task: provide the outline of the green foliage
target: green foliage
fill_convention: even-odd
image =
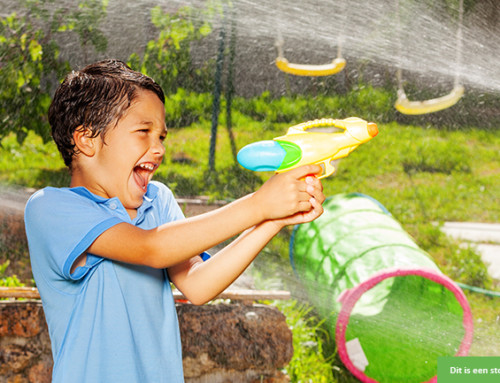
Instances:
[[[440,228],[440,225],[428,223],[419,223],[415,232],[416,239],[420,247],[432,256],[445,274],[455,281],[469,285],[488,289],[492,289],[492,280],[488,273],[487,268],[482,259],[479,253],[472,245],[460,244],[454,240],[446,236]]]
[[[466,14],[474,8],[478,2],[478,0],[446,0],[442,0],[449,14],[453,15],[457,20],[458,18],[459,2],[463,1],[463,9],[465,14]]]
[[[0,265],[0,286],[3,287],[21,287],[26,286],[21,282],[16,275],[7,275],[6,271],[9,265],[10,265],[10,261],[8,260],[1,264]]]
[[[345,94],[328,96],[324,95],[312,97],[301,95],[296,95],[292,97],[285,97],[273,98],[269,92],[264,92],[261,96],[248,100],[240,98],[234,98],[234,108],[264,123],[264,128],[270,129],[272,123],[287,123],[292,124],[323,117],[344,118],[351,116],[361,116],[365,119],[380,122],[393,120],[395,113],[392,107],[394,95],[388,90],[381,88],[375,88],[370,85],[360,85]]]
[[[264,122],[264,128],[269,128],[271,123],[290,123],[297,119],[304,119],[304,114],[308,107],[310,98],[300,96],[296,96],[292,99],[288,97],[272,98],[271,93],[267,91],[260,96],[248,100],[238,97],[233,100],[233,105],[235,109],[257,120]]]
[[[455,243],[449,246],[448,248],[450,256],[448,260],[449,264],[446,268],[446,272],[453,280],[461,282],[468,285],[489,289],[492,287],[492,281],[487,269],[478,251],[471,245],[461,246]]]
[[[85,60],[86,62],[87,60],[89,45],[94,47],[97,52],[105,52],[107,48],[107,40],[104,34],[99,28],[106,15],[106,11],[109,0],[79,0],[78,8],[70,13],[66,19],[67,24],[60,27],[60,31],[66,29],[75,31],[79,37],[81,46],[84,52]]]
[[[206,17],[215,12],[209,1],[207,8],[203,10],[187,7],[182,7],[175,13],[164,12],[160,6],[154,7],[151,11],[151,21],[157,30],[157,38],[148,42],[142,57],[136,53],[132,54],[129,59],[129,66],[155,79],[162,87],[166,94],[171,94],[177,92],[178,88],[186,88],[187,90],[206,91],[210,89],[212,70],[208,64],[202,69],[196,69],[192,62],[190,53],[191,43],[210,35],[212,28]]]
[[[34,9],[39,12],[20,16],[15,13],[0,19],[0,56],[2,62],[0,66],[0,81],[2,85],[0,95],[0,114],[3,119],[0,129],[0,138],[6,135],[10,132],[14,132],[19,140],[23,141],[28,130],[32,130],[45,139],[49,138],[47,119],[45,115],[50,103],[49,91],[46,86],[42,85],[42,78],[48,76],[53,72],[60,74],[69,68],[58,61],[59,50],[52,37],[53,32],[52,28],[48,30],[37,29],[33,24],[37,21],[45,22],[49,16],[38,9]]]
[[[13,132],[21,143],[25,140],[28,131],[33,131],[45,140],[51,138],[47,118],[47,111],[51,101],[51,88],[54,81],[62,78],[69,70],[69,63],[60,59],[60,49],[56,40],[59,35],[74,30],[79,34],[82,47],[90,43],[100,49],[105,48],[105,39],[96,24],[101,20],[105,5],[100,8],[101,1],[95,0],[87,0],[80,2],[77,10],[71,11],[65,7],[53,8],[54,0],[21,0],[22,13],[13,13],[0,19],[0,111],[1,120],[0,129],[0,139]]]
[[[208,93],[201,93],[189,92],[182,88],[178,88],[176,92],[171,94],[166,95],[165,109],[166,111],[166,123],[168,128],[172,128],[188,126],[203,119],[210,119],[212,108],[212,95]]]
[[[55,143],[51,141],[44,143],[40,136],[36,135],[33,131],[29,131],[22,145],[18,142],[15,135],[11,134],[0,141],[0,184],[8,184],[21,185],[26,187],[41,188],[50,185],[57,187],[61,187],[69,185],[69,174],[56,147]]]
[[[303,383],[327,383],[334,382],[332,371],[331,358],[326,358],[323,353],[323,337],[328,335],[322,329],[320,320],[312,315],[312,308],[292,300],[280,302],[276,304],[286,317],[288,326],[291,328],[293,335],[293,342],[294,354],[286,370],[292,382]]]

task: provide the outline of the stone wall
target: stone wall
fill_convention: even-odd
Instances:
[[[0,383],[49,383],[51,379],[52,361],[50,342],[41,303],[37,302],[13,302],[1,301],[0,306]]]
[[[288,378],[279,370],[286,366],[293,355],[292,334],[286,323],[284,315],[275,308],[263,305],[223,304],[212,304],[201,306],[196,306],[189,304],[178,304],[177,309],[181,333],[185,379],[186,383],[227,383],[231,382],[250,383],[264,382],[273,383],[288,382]],[[0,383],[47,383],[51,381],[52,357],[49,338],[41,303],[37,301],[0,301]]]

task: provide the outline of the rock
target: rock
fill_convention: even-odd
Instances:
[[[213,380],[215,372],[220,377],[210,382],[220,382],[231,381],[250,382],[261,377],[272,376],[281,368],[287,365],[293,355],[292,334],[286,323],[284,315],[275,308],[262,305],[229,305],[220,304],[207,306],[178,305],[178,311],[182,342],[186,382],[202,382],[206,380],[192,380],[211,373]],[[223,380],[227,377],[233,376],[233,380]]]
[[[44,358],[39,362],[35,364],[29,369],[28,374],[29,383],[51,383],[52,367],[53,363],[51,358]]]
[[[4,301],[0,305],[0,336],[32,337],[38,335],[42,330],[42,328],[46,326],[41,303],[29,303],[21,305],[6,304]]]
[[[202,306],[187,304],[177,304],[177,308],[183,351],[183,362],[186,383],[286,383],[289,378],[279,370],[287,365],[293,355],[292,334],[286,323],[286,319],[282,313],[274,307],[262,305],[222,304],[210,304]],[[0,306],[0,383],[47,383],[51,382],[52,358],[49,336],[41,303],[37,301],[1,301]]]

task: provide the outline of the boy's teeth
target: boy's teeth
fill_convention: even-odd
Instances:
[[[154,165],[150,164],[140,164],[139,167],[143,169],[150,170],[150,171],[154,170]]]

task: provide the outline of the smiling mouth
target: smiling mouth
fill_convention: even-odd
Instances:
[[[134,178],[136,182],[143,191],[147,191],[147,186],[154,172],[158,168],[158,164],[149,162],[147,163],[142,163],[138,165],[134,169]]]

